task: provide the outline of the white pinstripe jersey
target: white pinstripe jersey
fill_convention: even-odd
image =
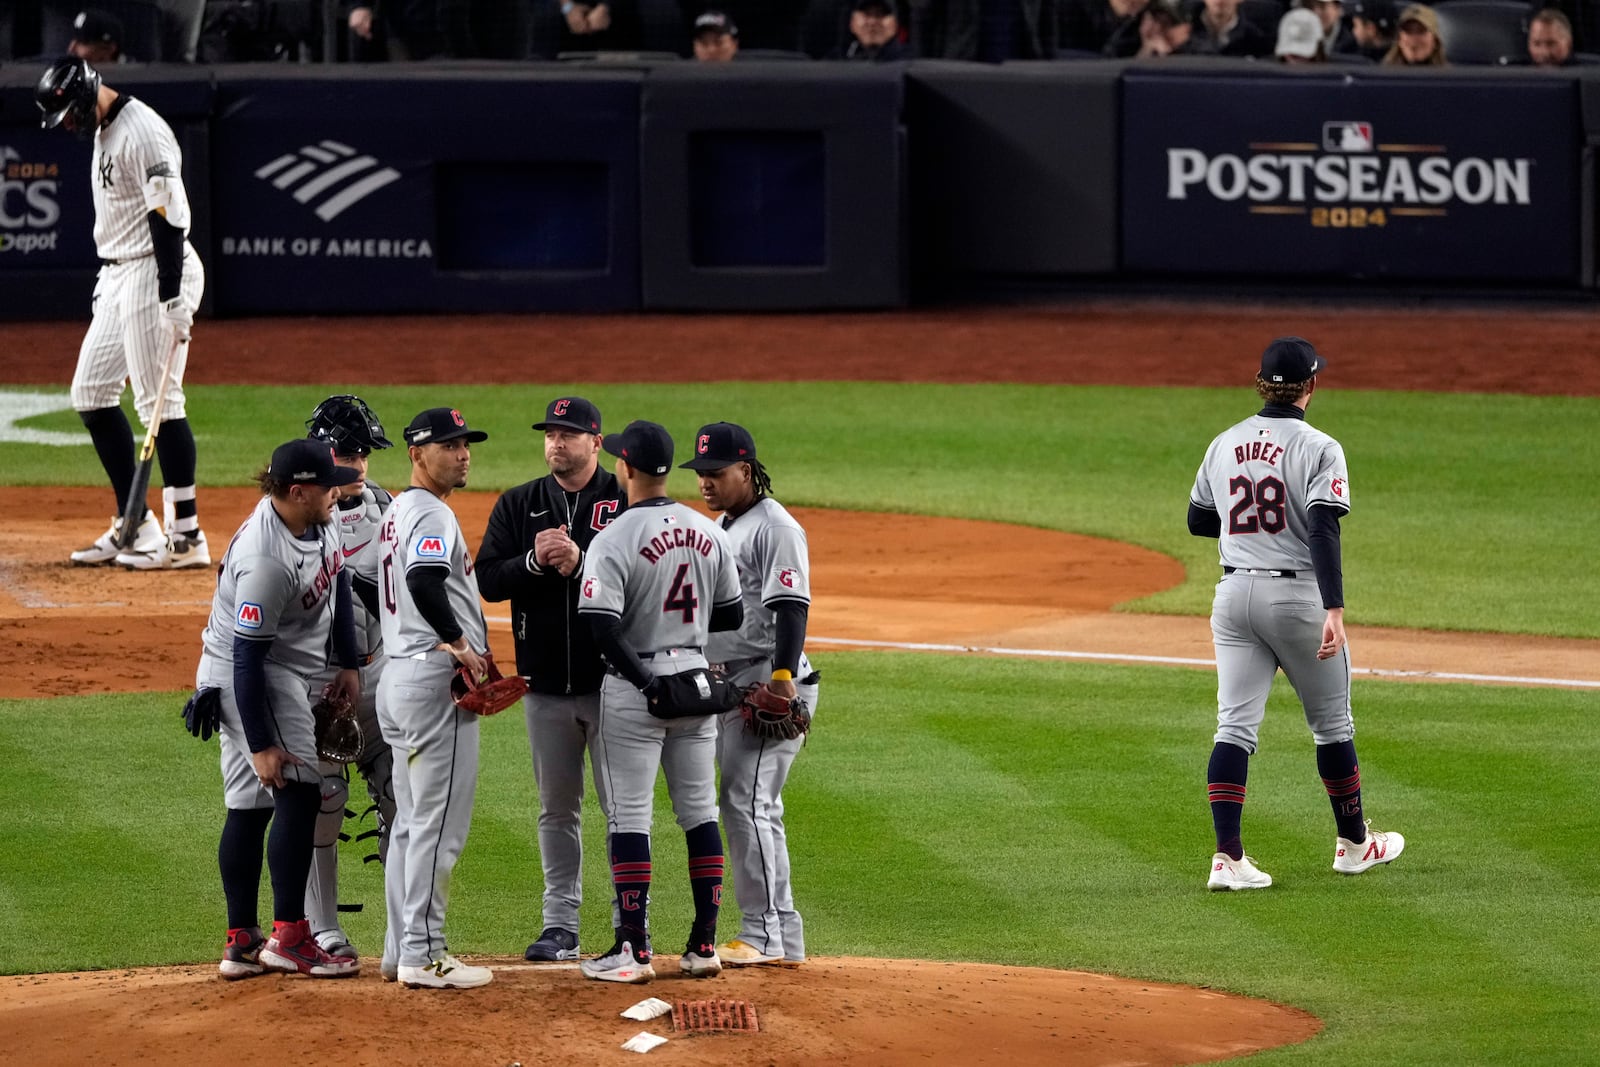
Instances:
[[[664,499],[631,506],[594,537],[585,555],[578,607],[579,613],[607,613],[621,618],[623,641],[638,654],[674,648],[705,648],[712,607],[736,603],[741,597],[737,567],[723,532],[708,518],[681,503]]]
[[[182,230],[187,239],[190,226],[190,211],[182,176],[182,156],[171,128],[154,110],[135,98],[120,97],[121,108],[95,132],[91,178],[95,213],[94,238],[99,258],[125,260],[152,255],[153,249],[147,218],[149,211],[163,208],[167,222]]]
[[[333,526],[311,526],[312,540],[295,539],[272,506],[272,497],[265,496],[235,534],[222,560],[210,615],[202,637],[205,652],[225,662],[231,662],[234,636],[273,641],[267,659],[308,677],[327,668],[330,661],[336,578],[343,565],[338,536]]]
[[[744,604],[743,622],[737,631],[712,633],[707,650],[707,658],[714,662],[773,655],[776,636],[774,605],[786,601],[809,605],[809,557],[805,531],[780,503],[766,496],[736,518],[723,517],[721,524],[737,563]]]
[[[1197,475],[1190,502],[1219,513],[1222,521],[1219,549],[1220,563],[1229,568],[1311,571],[1308,510],[1313,504],[1333,507],[1342,515],[1350,510],[1349,476],[1342,447],[1332,437],[1299,419],[1256,414],[1227,429],[1211,442]]]
[[[418,566],[447,566],[445,588],[449,604],[470,648],[482,654],[488,647],[486,627],[471,557],[454,511],[442,500],[427,489],[412,487],[395,496],[381,526],[379,576],[381,621],[384,649],[390,658],[407,657],[432,650],[441,642],[441,637],[421,614],[405,583],[408,572]]]

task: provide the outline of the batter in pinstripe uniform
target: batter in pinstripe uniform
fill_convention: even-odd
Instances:
[[[651,829],[656,776],[663,770],[678,823],[685,833],[695,916],[679,970],[696,978],[720,974],[715,938],[724,871],[715,782],[716,717],[712,715],[660,719],[649,710],[661,677],[708,666],[703,650],[711,631],[736,629],[743,618],[738,573],[724,534],[708,518],[665,495],[674,444],[662,426],[635,420],[620,434],[605,435],[602,448],[618,458],[615,474],[627,497],[628,509],[595,536],[584,558],[578,610],[589,622],[610,669],[601,689],[600,715],[593,748],[596,778],[605,780],[610,850],[619,924],[614,945],[600,957],[579,963],[585,977],[606,981],[640,984],[654,977],[647,918],[652,879]]]
[[[1189,501],[1188,526],[1196,536],[1218,537],[1223,576],[1217,586],[1211,619],[1218,673],[1218,725],[1208,769],[1208,791],[1217,843],[1207,882],[1212,891],[1268,888],[1273,879],[1244,854],[1240,829],[1250,755],[1254,754],[1271,684],[1280,666],[1297,693],[1316,744],[1316,760],[1337,827],[1333,870],[1353,875],[1398,858],[1406,844],[1400,833],[1373,831],[1364,819],[1350,699],[1350,666],[1344,622],[1340,521],[1350,508],[1350,486],[1344,453],[1339,443],[1304,420],[1326,360],[1303,338],[1274,339],[1264,352],[1255,385],[1266,406],[1213,439],[1197,475]]]
[[[377,706],[380,730],[392,749],[396,815],[385,866],[388,926],[381,973],[410,986],[439,988],[480,986],[493,979],[489,968],[465,965],[448,952],[444,929],[449,883],[470,829],[478,773],[479,731],[477,716],[456,706],[449,686],[459,664],[482,678],[488,639],[472,562],[458,520],[445,501],[454,490],[465,487],[470,466],[470,444],[488,439],[485,433],[470,429],[457,409],[433,408],[416,415],[404,432],[412,464],[411,486],[394,498],[381,526],[379,574],[381,630],[387,661],[380,679]]]
[[[693,457],[681,466],[697,472],[701,494],[709,507],[724,514],[720,524],[738,563],[745,615],[739,630],[711,635],[707,654],[741,687],[764,681],[778,696],[802,698],[815,716],[820,680],[803,651],[810,602],[809,557],[805,530],[770,494],[771,484],[750,433],[737,424],[722,422],[700,428]],[[736,708],[720,718],[717,758],[721,772],[719,799],[741,919],[738,937],[718,947],[719,958],[728,965],[771,964],[795,966],[805,959],[802,919],[793,901],[782,789],[805,738],[763,739],[746,730],[741,712]]]
[[[64,127],[94,142],[91,177],[95,213],[94,240],[102,264],[92,298],[93,320],[82,343],[71,389],[72,402],[85,425],[117,499],[112,527],[88,546],[70,554],[74,562],[94,565],[114,562],[138,570],[206,567],[212,560],[199,525],[195,495],[196,445],[186,414],[183,380],[192,321],[204,288],[203,266],[187,239],[191,222],[179,148],[169,125],[148,106],[103,84],[97,71],[81,58],[63,57],[48,69],[35,90],[44,128]],[[174,343],[178,346],[166,387],[156,445],[163,481],[164,529],[148,511],[128,549],[119,553],[116,544],[136,464],[133,431],[119,404],[125,381],[131,380],[136,410],[142,421],[152,417],[165,360]]]
[[[219,702],[221,767],[227,813],[217,854],[229,919],[228,942],[219,970],[226,979],[246,978],[273,969],[325,978],[356,974],[357,961],[328,955],[313,938],[303,905],[321,793],[308,682],[334,659],[341,667],[332,684],[354,700],[360,695],[349,584],[336,531],[329,525],[339,486],[360,483],[358,472],[335,464],[328,444],[300,439],[280,446],[258,479],[264,497],[233,538],[220,569],[197,674],[197,697]],[[268,859],[273,887],[274,923],[271,939],[264,939],[256,921],[263,842],[271,823]]]

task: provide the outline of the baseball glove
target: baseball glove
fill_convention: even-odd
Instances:
[[[475,679],[466,667],[459,667],[451,682],[452,697],[457,706],[481,716],[497,714],[521,699],[528,691],[527,680],[521,676],[504,677],[489,654],[485,654],[484,658],[487,668],[484,680]]]
[[[726,674],[710,668],[693,668],[677,674],[657,676],[643,692],[647,699],[649,712],[658,718],[669,719],[717,714],[738,706],[741,690],[731,683]]]
[[[808,706],[800,697],[786,698],[774,693],[765,682],[749,686],[743,691],[739,706],[747,730],[756,737],[773,740],[794,740],[805,736],[810,729],[811,719]]]
[[[335,693],[329,684],[312,707],[317,750],[320,758],[332,763],[349,764],[358,759],[364,746],[360,728],[353,705],[347,697]]]

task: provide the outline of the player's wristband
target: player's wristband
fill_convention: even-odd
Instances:
[[[771,677],[771,681],[793,681],[793,672],[786,669],[777,669],[772,672]]]

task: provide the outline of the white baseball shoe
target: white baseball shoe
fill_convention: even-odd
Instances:
[[[74,551],[70,555],[72,562],[83,565],[97,565],[113,563],[122,551],[117,548],[116,542],[122,526],[122,520],[120,516],[113,519],[110,528],[87,547]],[[153,514],[147,510],[127,551],[141,553],[153,553],[165,544],[166,538]]]
[[[655,976],[650,954],[646,952],[642,959],[636,954],[630,941],[619,941],[605,954],[597,958],[580,961],[579,967],[584,976],[596,980],[630,984],[642,984],[651,981]]]
[[[493,976],[490,968],[465,965],[448,952],[424,967],[400,965],[396,976],[402,985],[415,988],[474,988],[488,984]]]
[[[1257,868],[1248,855],[1236,860],[1224,853],[1218,852],[1212,858],[1211,869],[1207,884],[1208,889],[1214,891],[1246,890],[1267,888],[1273,884],[1271,876]]]
[[[722,969],[717,950],[710,944],[690,945],[686,949],[680,960],[680,969],[683,973],[696,978],[707,978],[719,975]]]
[[[358,959],[358,952],[342,928],[337,927],[321,931],[314,935],[316,941],[321,948],[331,956],[349,959]]]
[[[1336,852],[1332,867],[1338,873],[1349,875],[1359,874],[1377,865],[1391,862],[1400,856],[1405,847],[1405,840],[1399,832],[1384,832],[1372,830],[1369,821],[1365,841],[1357,843],[1341,837],[1336,838]]]
[[[135,548],[115,556],[116,563],[132,570],[171,570],[209,567],[212,562],[204,532],[196,531],[189,534],[172,534],[166,537],[152,551],[140,551]]]

